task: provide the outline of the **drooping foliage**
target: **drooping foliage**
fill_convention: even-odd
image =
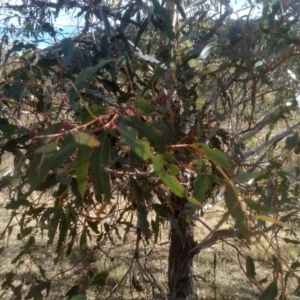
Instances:
[[[19,29],[8,26],[4,29],[1,47],[2,67],[0,137],[2,158],[9,152],[14,158],[14,171],[0,179],[0,185],[9,195],[5,208],[12,213],[10,222],[2,233],[2,238],[11,234],[12,224],[18,224],[18,238],[25,244],[11,263],[18,266],[28,257],[38,267],[41,277],[31,284],[25,299],[41,299],[50,293],[53,281],[34,254],[36,234],[43,232],[48,238],[44,243],[55,248],[54,264],[80,251],[78,260],[86,271],[80,284],[75,283],[67,293],[68,299],[76,299],[91,286],[104,286],[110,271],[95,272],[92,266],[108,245],[114,244],[115,235],[124,243],[133,235],[136,241],[129,270],[136,264],[144,284],[163,297],[168,293],[175,299],[190,299],[193,287],[188,277],[195,256],[219,241],[231,239],[238,249],[266,239],[273,249],[272,278],[265,289],[260,289],[260,299],[275,299],[280,292],[283,300],[290,278],[300,265],[295,261],[290,264],[281,260],[276,244],[279,229],[287,229],[295,235],[299,193],[298,172],[290,173],[284,167],[293,152],[299,152],[298,122],[290,123],[298,109],[299,39],[297,9],[284,17],[279,6],[264,6],[258,18],[251,15],[233,20],[233,9],[228,5],[206,0],[191,11],[180,1],[166,1],[178,14],[173,27],[174,15],[156,0],[146,2],[136,1],[113,3],[76,1],[64,2],[33,1],[20,5],[7,5],[6,9],[18,14]],[[140,262],[141,243],[157,243],[166,220],[171,225],[168,285],[169,291],[159,285]],[[192,234],[196,213],[216,198],[225,198],[226,211],[217,219],[217,224],[202,241],[196,242]],[[78,18],[81,28],[75,35],[66,34],[62,39],[58,28],[51,22],[63,13]],[[255,278],[255,263],[251,256],[244,256],[246,277],[259,286]],[[10,284],[19,275],[16,269],[7,273],[2,288],[12,289],[17,297],[26,287],[13,290]],[[142,292],[141,280],[131,272],[131,284],[137,292]],[[43,39],[54,42],[52,46],[41,49]],[[280,133],[274,135],[275,126],[283,126]],[[286,243],[300,243],[295,239],[285,238]],[[205,222],[200,220],[195,226],[206,226]],[[276,233],[274,238],[267,236],[272,230]],[[32,194],[42,195],[33,199]],[[299,294],[299,286],[294,293]]]

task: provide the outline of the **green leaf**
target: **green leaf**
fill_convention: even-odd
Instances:
[[[72,298],[71,297],[79,293],[80,289],[80,285],[76,285],[74,286],[70,289],[68,291],[65,296],[69,297],[68,298],[68,300]]]
[[[206,191],[208,190],[210,181],[208,176],[204,174],[198,174],[193,184],[194,188],[193,197],[198,200],[201,204],[204,204],[206,200],[204,196]]]
[[[104,196],[104,200],[108,203],[110,202],[111,198],[110,174],[109,172],[110,162],[110,158],[111,144],[110,140],[105,133],[100,136],[101,147],[100,145],[99,168],[100,166],[99,172],[101,183],[102,189]]]
[[[175,176],[172,176],[166,173],[164,169],[164,161],[162,156],[161,155],[157,155],[152,157],[152,161],[154,170],[155,172],[167,187],[176,195],[181,198],[187,198],[187,193],[185,189],[180,183]]]
[[[277,298],[278,292],[277,281],[272,281],[263,293],[259,298],[259,300],[275,300],[276,296]]]
[[[107,271],[103,271],[103,272],[96,274],[92,279],[90,283],[91,287],[93,285],[101,286],[104,286],[106,283],[107,278],[109,274]]]
[[[77,295],[71,298],[71,300],[87,300],[86,296],[81,294],[80,294],[78,295]]]
[[[121,120],[121,118],[117,120],[119,130],[122,138],[130,147],[136,154],[144,160],[150,159],[152,155],[150,151],[150,146],[148,141],[143,139],[143,140],[137,138],[138,132],[134,129],[125,125],[122,118]]]
[[[85,85],[97,71],[108,63],[108,61],[104,60],[100,60],[100,61],[96,66],[87,68],[83,71],[76,77],[74,85],[75,85],[76,89],[73,88],[69,97],[69,99],[71,106],[74,111],[78,111],[78,107],[75,102],[78,92],[80,92]]]
[[[249,198],[245,198],[243,199],[245,203],[246,203],[248,207],[258,212],[265,211],[269,211],[270,208],[267,206],[262,205]]]
[[[235,180],[241,182],[249,182],[251,180],[255,179],[260,176],[265,174],[262,172],[249,172],[251,173],[247,173],[241,174],[235,177]]]
[[[164,26],[163,27],[166,33],[166,34],[171,41],[173,41],[175,37],[174,35],[172,23],[170,18],[169,14],[165,8],[161,6],[158,0],[152,0],[155,11],[155,13],[156,13],[161,16],[161,20],[162,20]]]
[[[102,107],[98,105],[95,104],[91,106],[84,106],[82,109],[81,120],[83,123],[88,122],[94,119],[94,117],[98,117],[99,116],[107,113],[107,110]]]
[[[56,262],[57,262],[64,244],[67,237],[68,229],[68,220],[66,215],[63,211],[61,214],[59,226],[59,231],[58,240],[56,248],[57,257],[55,261]]]
[[[48,239],[48,245],[52,245],[53,243],[54,238],[56,234],[56,233],[59,223],[61,216],[62,211],[60,206],[57,206],[55,209],[52,217],[49,224]]]
[[[286,138],[286,142],[285,149],[289,150],[290,151],[292,150],[297,146],[299,139],[298,133],[296,133],[291,136]]]
[[[220,151],[216,149],[211,149],[205,144],[201,144],[201,147],[205,156],[207,159],[212,161],[217,165],[221,167],[223,167],[227,169],[233,169],[233,166],[230,164],[228,162],[225,155]]]
[[[87,242],[86,235],[87,231],[86,227],[84,227],[81,233],[80,241],[79,243],[80,249],[82,254],[86,254],[87,252]]]
[[[144,137],[152,144],[156,151],[160,153],[164,153],[166,151],[165,146],[165,140],[162,134],[161,134],[156,130],[155,130],[151,124],[143,122],[138,118],[133,116],[128,116],[122,119],[123,123],[137,130],[140,136]]]
[[[249,229],[248,226],[246,217],[241,205],[241,203],[238,198],[238,195],[236,191],[230,183],[226,187],[224,197],[225,195],[225,202],[227,207],[230,214],[234,220],[237,227],[240,233],[241,233],[248,243],[250,243]]]
[[[37,154],[44,154],[51,155],[51,154],[56,152],[58,145],[58,139],[54,142],[48,143],[36,149],[34,153]]]
[[[110,140],[107,136],[106,133],[102,133],[99,138],[101,146],[95,149],[94,150],[91,157],[91,162],[92,174],[95,180],[95,189],[96,195],[101,197],[102,193],[106,202],[109,203],[111,199],[110,173],[109,172],[110,162],[110,158],[111,144]]]
[[[255,269],[255,265],[253,259],[249,256],[247,256],[246,259],[246,270],[247,276],[254,278],[256,274]]]
[[[151,101],[143,99],[144,98],[137,98],[134,103],[137,108],[140,109],[141,112],[146,115],[149,114],[154,113],[155,111],[155,109]]]
[[[60,148],[50,155],[38,154],[31,160],[30,165],[28,171],[28,182],[30,185],[32,190],[36,189],[43,181],[47,176],[50,170],[56,166],[61,164],[67,159],[74,153],[78,146],[78,145],[70,135],[69,137],[63,140]]]
[[[90,148],[86,146],[79,146],[77,151],[76,160],[75,171],[76,169],[76,178],[77,182],[78,190],[83,200],[86,187],[88,175],[88,171],[90,158],[91,152],[91,148]]]
[[[137,225],[141,230],[144,235],[146,240],[149,240],[151,237],[151,233],[149,227],[149,223],[147,219],[148,212],[147,211],[146,207],[145,198],[146,196],[144,191],[141,187],[136,180],[131,177],[130,180],[130,184],[132,192],[132,198],[135,200],[137,208],[137,219],[138,217]]]
[[[100,145],[99,141],[93,137],[94,136],[88,134],[84,132],[72,132],[72,135],[76,143],[87,146],[92,147],[99,147]]]

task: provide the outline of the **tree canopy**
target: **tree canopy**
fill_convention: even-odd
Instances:
[[[5,209],[12,214],[0,237],[11,237],[13,229],[18,226],[16,238],[23,243],[12,263],[12,269],[7,272],[2,289],[24,299],[50,299],[53,281],[59,278],[59,272],[54,275],[41,262],[40,255],[45,244],[55,250],[54,264],[69,259],[84,270],[80,282],[72,282],[65,294],[67,299],[87,299],[87,290],[106,286],[110,268],[96,270],[95,265],[100,256],[115,260],[108,249],[120,241],[125,245],[129,239],[135,241],[128,270],[114,288],[99,294],[97,299],[112,299],[127,279],[137,294],[152,293],[152,299],[198,299],[193,272],[193,259],[220,241],[236,250],[246,279],[256,288],[259,299],[286,299],[292,293],[299,296],[300,286],[294,285],[299,266],[297,259],[291,262],[284,260],[278,241],[299,245],[297,237],[299,205],[299,170],[286,167],[299,152],[299,44],[299,12],[297,4],[285,0],[271,5],[268,0],[260,5],[260,13],[252,15],[255,4],[247,10],[248,14],[240,19],[228,1],[131,1],[33,1],[17,5],[5,4],[2,10],[7,12],[0,45],[2,66],[0,136],[2,159],[9,153],[13,158],[13,170],[0,178],[0,186],[7,198]],[[167,272],[168,286],[162,286],[142,262],[143,248],[159,243],[166,222],[170,225],[168,265]],[[268,261],[269,275],[260,280],[255,277],[257,262],[246,250],[259,243],[267,243],[272,253],[272,262]],[[65,14],[79,21],[76,34],[62,33],[54,20]],[[39,272],[31,282],[21,283],[17,268],[25,263],[28,258]],[[208,204],[224,200],[223,213],[214,213],[216,224],[212,229],[205,218]],[[200,242],[193,235],[197,227],[209,231]],[[43,233],[47,238],[37,242],[37,236]],[[45,47],[43,43],[50,40],[53,45]]]

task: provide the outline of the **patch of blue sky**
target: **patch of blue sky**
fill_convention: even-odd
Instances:
[[[61,9],[59,16],[55,19],[54,14],[54,9],[52,9],[53,14],[50,22],[53,26],[56,33],[55,37],[50,36],[47,32],[40,32],[38,36],[29,38],[23,35],[19,36],[14,36],[13,31],[14,28],[21,29],[25,21],[26,15],[21,12],[10,10],[12,9],[7,9],[7,4],[12,5],[21,5],[31,1],[27,0],[0,0],[0,35],[11,33],[11,38],[19,41],[30,42],[35,42],[39,48],[44,48],[55,44],[55,41],[64,38],[72,37],[78,35],[84,26],[84,17],[82,16],[78,18],[77,15],[80,10],[78,9],[71,9],[67,10],[64,8]],[[251,14],[251,18],[261,15],[261,5],[250,5],[248,1],[243,1],[237,0],[230,3],[233,10],[230,18],[239,18]]]

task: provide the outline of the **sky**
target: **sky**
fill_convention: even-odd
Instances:
[[[75,10],[72,15],[62,9],[60,12],[58,19],[52,19],[54,27],[57,29],[57,37],[59,40],[64,37],[73,36],[77,34],[79,29],[83,27],[84,21],[83,17],[79,18],[75,17],[79,10]],[[4,9],[4,8],[8,2],[11,5],[17,5],[24,4],[22,3],[31,0],[0,0],[0,24],[4,25],[0,26],[0,37],[4,32],[5,24],[9,24],[11,26],[19,27],[17,15],[21,17],[20,21],[24,20],[24,16],[20,13],[16,12],[12,14],[12,11]],[[251,9],[248,1],[235,0],[231,0],[230,4],[234,12],[230,17],[235,18],[245,15],[249,14]],[[55,42],[49,35],[45,34],[46,42],[40,42],[38,47],[42,48],[47,47]],[[261,13],[258,7],[251,11],[253,16]],[[51,2],[55,2],[58,0],[54,0]]]

